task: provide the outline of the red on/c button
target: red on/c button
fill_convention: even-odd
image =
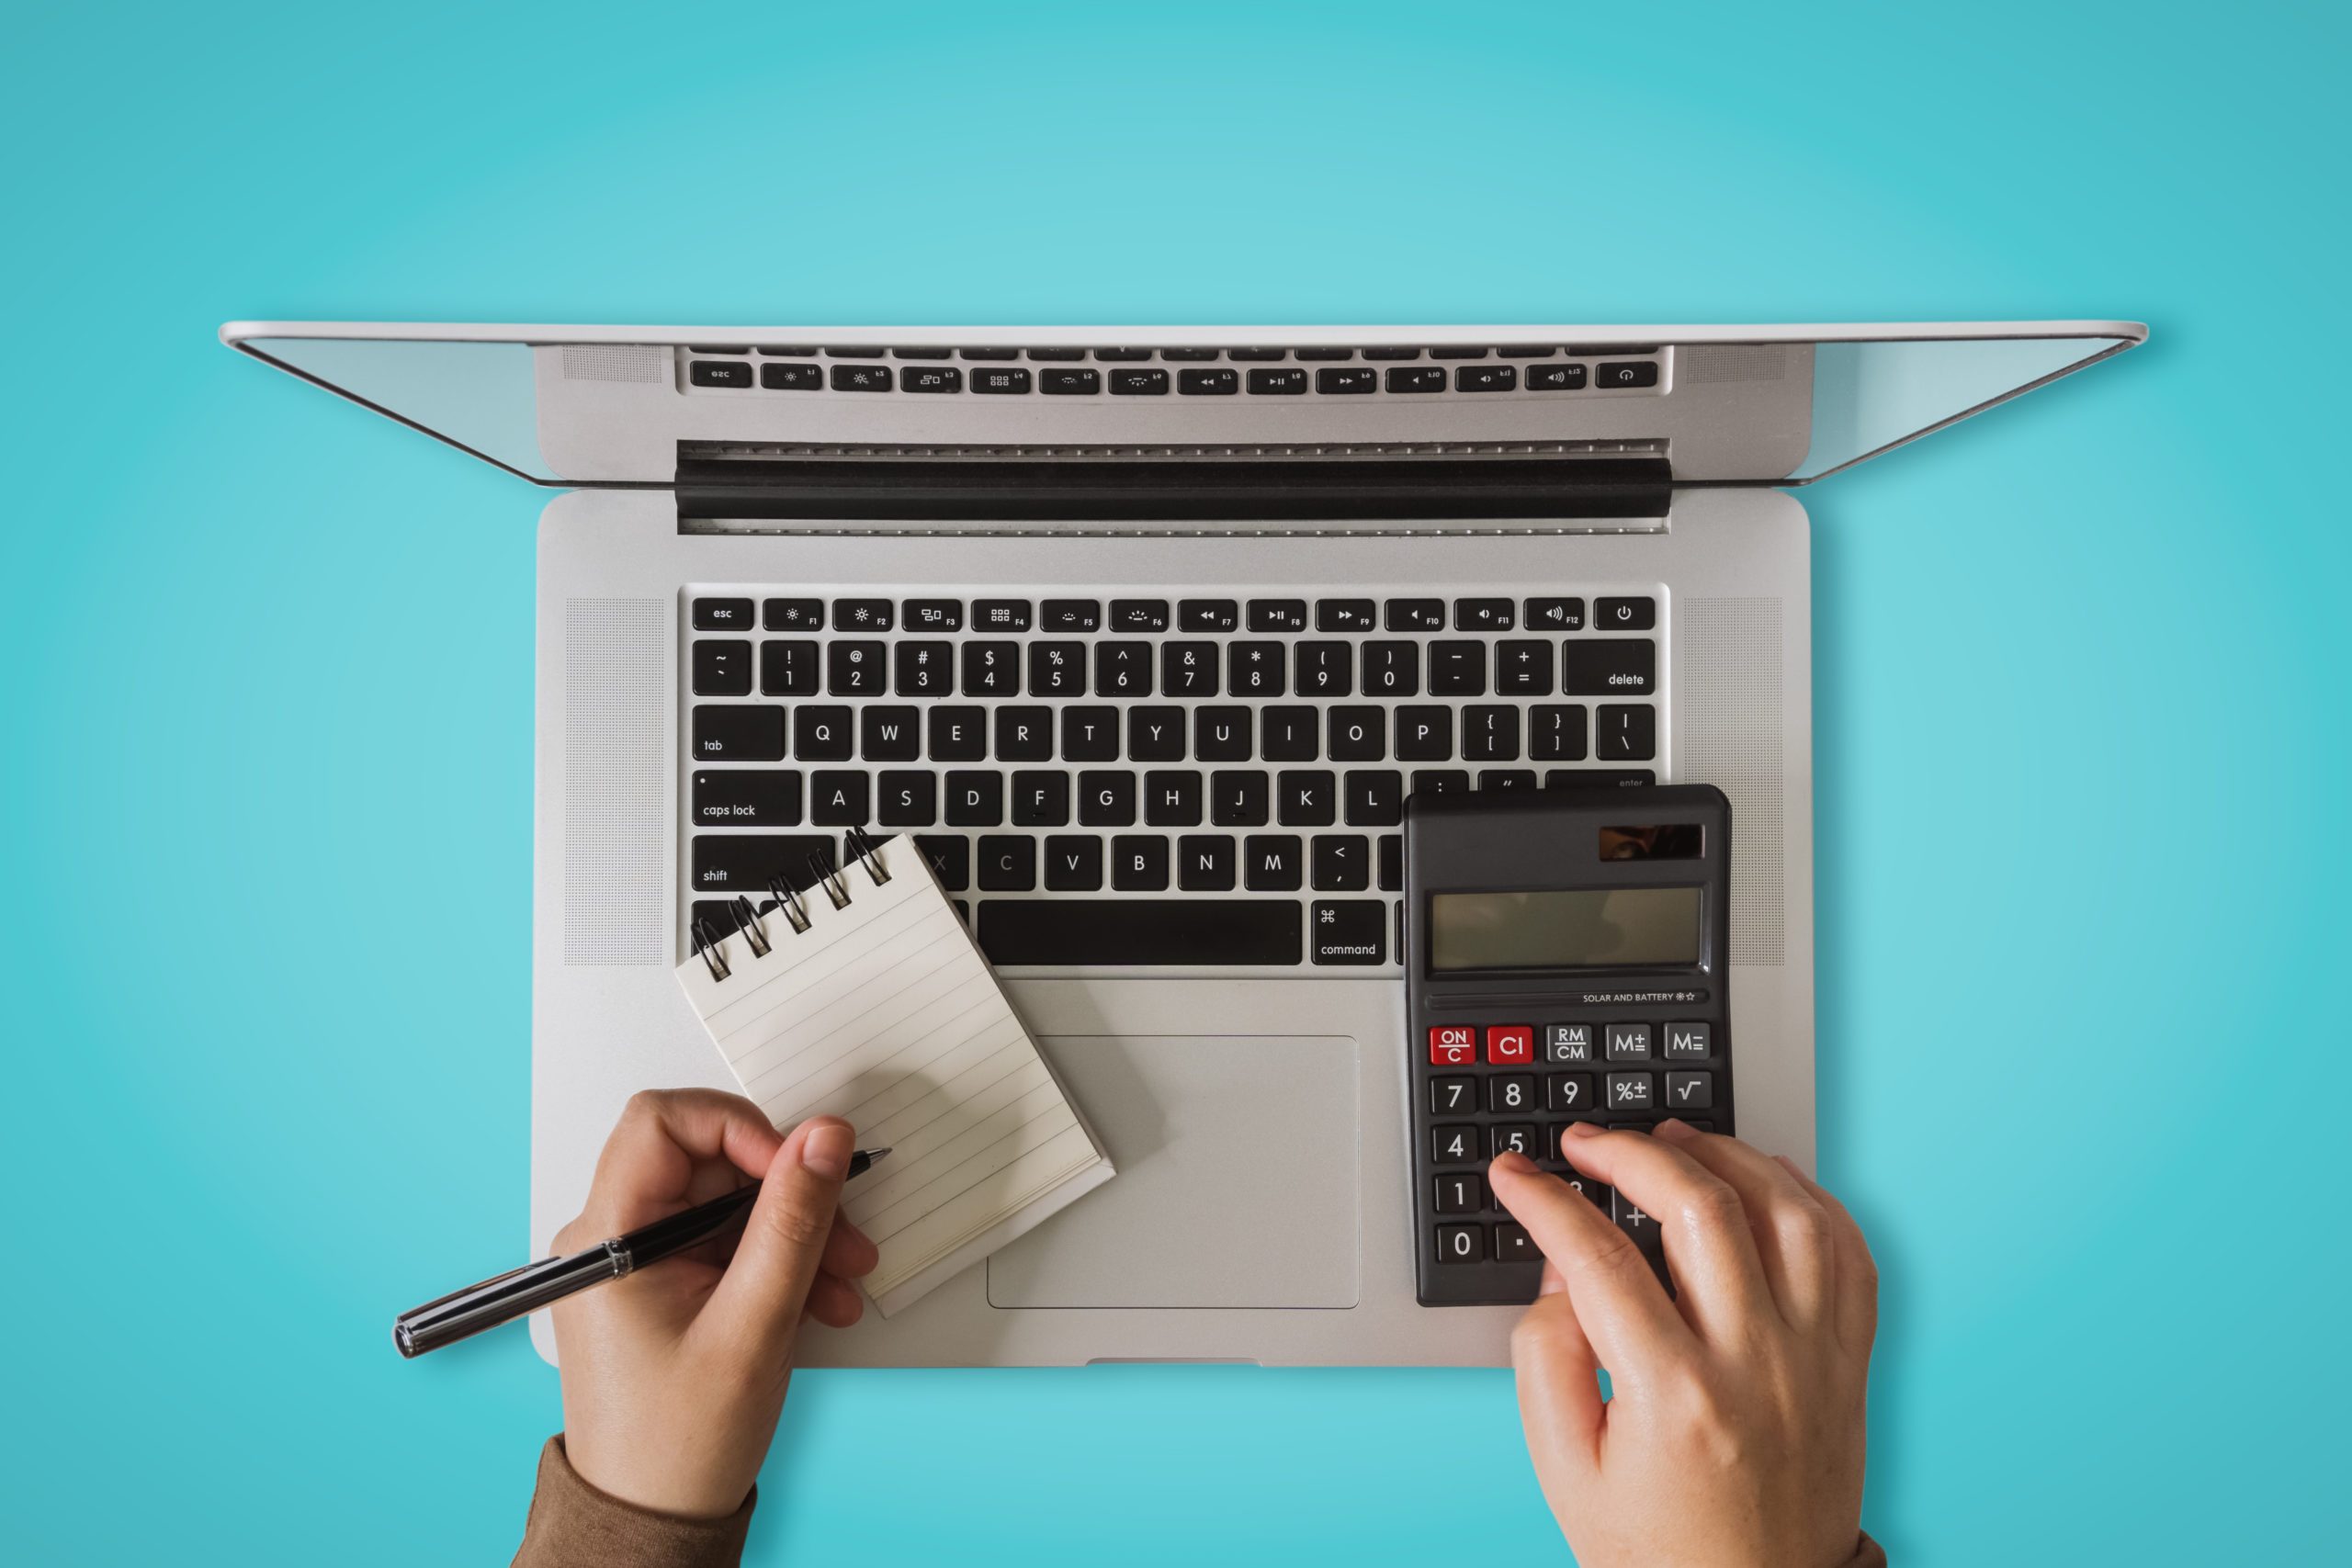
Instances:
[[[1532,1026],[1497,1026],[1487,1030],[1487,1061],[1492,1064],[1531,1064],[1532,1060]]]
[[[1476,1030],[1473,1026],[1433,1026],[1429,1031],[1430,1061],[1434,1066],[1455,1066],[1474,1064],[1476,1058]]]

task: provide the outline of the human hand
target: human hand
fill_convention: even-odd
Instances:
[[[750,1100],[706,1089],[636,1094],[605,1146],[583,1212],[555,1237],[558,1252],[576,1251],[760,1179],[763,1188],[731,1250],[723,1237],[564,1300],[551,1309],[561,1369],[565,1451],[575,1472],[600,1491],[643,1508],[691,1517],[722,1517],[736,1512],[752,1488],[781,1414],[797,1337],[805,1317],[839,1329],[856,1323],[864,1303],[852,1281],[877,1266],[875,1245],[836,1211],[854,1144],[850,1124],[835,1117],[816,1117],[783,1136]]]
[[[1657,1215],[1678,1294],[1669,1298],[1632,1241],[1586,1199],[1518,1154],[1491,1164],[1492,1189],[1546,1256],[1538,1295],[1511,1340],[1523,1425],[1539,1483],[1582,1568],[1835,1568],[1850,1561],[1860,1543],[1867,1367],[1876,1323],[1877,1273],[1860,1229],[1839,1202],[1785,1160],[1670,1120],[1650,1135],[1574,1124],[1563,1144],[1569,1164]],[[1603,1404],[1595,1374],[1606,1366],[1613,1396]]]

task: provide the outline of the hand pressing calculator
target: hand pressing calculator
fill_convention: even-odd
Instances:
[[[1578,1120],[1642,1131],[1672,1115],[1703,1130],[1734,1131],[1727,992],[1729,804],[1712,785],[1673,785],[1413,796],[1405,832],[1407,991],[1417,1297],[1426,1306],[1531,1302],[1543,1259],[1525,1230],[1495,1202],[1483,1172],[1492,1156],[1516,1150],[1569,1180],[1629,1234],[1666,1280],[1658,1223],[1626,1200],[1571,1170],[1560,1154],[1564,1131]]]

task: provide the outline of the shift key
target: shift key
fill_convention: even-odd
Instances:
[[[821,834],[698,834],[693,840],[691,886],[697,891],[751,895],[764,889],[780,876],[797,890],[815,885],[817,874],[808,864],[811,854],[818,855],[828,868],[835,863],[833,838]]]

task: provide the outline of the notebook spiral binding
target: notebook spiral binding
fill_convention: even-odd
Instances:
[[[764,909],[756,908],[749,898],[738,896],[729,908],[738,931],[744,935],[754,958],[766,956],[774,949],[763,916],[781,912],[795,936],[807,933],[812,921],[799,892],[781,874],[769,883],[770,902]],[[715,981],[724,981],[731,976],[731,965],[721,944],[725,936],[707,916],[696,916],[690,925],[695,954],[702,958]],[[845,869],[830,865],[823,854],[811,854],[807,861],[815,886],[821,888],[834,909],[847,908],[854,899]],[[879,859],[880,843],[860,829],[852,829],[846,836],[846,846],[854,863],[862,866],[876,887],[890,882],[891,874]]]

